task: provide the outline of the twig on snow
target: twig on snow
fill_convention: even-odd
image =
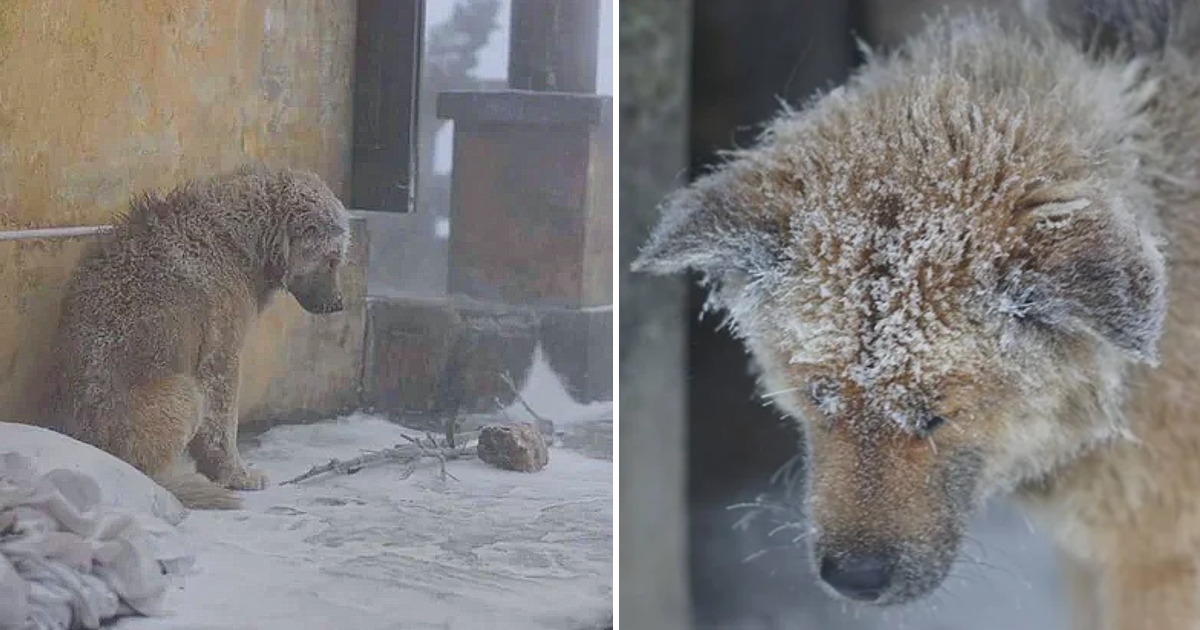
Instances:
[[[439,441],[429,436],[430,444],[421,443],[420,439],[404,436],[411,444],[399,444],[387,449],[366,452],[362,455],[348,460],[332,459],[323,465],[316,465],[297,477],[283,481],[278,485],[290,485],[326,474],[354,474],[368,467],[388,463],[408,464],[408,468],[401,478],[406,478],[413,473],[420,460],[428,457],[438,460],[443,478],[457,479],[446,470],[446,462],[451,460],[468,459],[476,457],[476,449],[472,443],[479,435],[473,432],[456,435],[456,444],[452,446],[445,440]]]
[[[507,385],[513,395],[515,400],[533,417],[540,430],[546,430],[545,427],[555,427],[554,422],[539,414],[530,406],[520,393],[508,371],[505,371],[499,374],[500,379]]]
[[[407,440],[417,447],[423,456],[428,456],[433,457],[439,460],[440,473],[443,481],[445,481],[447,477],[459,482],[459,480],[447,471],[446,466],[447,457],[445,451],[458,452],[454,447],[440,447],[432,435],[426,434],[430,442],[430,447],[421,443],[420,439],[409,436],[402,436]]]

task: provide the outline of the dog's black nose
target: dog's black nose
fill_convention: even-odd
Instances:
[[[869,555],[851,555],[839,557],[826,556],[821,561],[819,570],[820,578],[843,596],[860,601],[869,602],[878,600],[891,584],[892,576],[892,565],[885,558]]]

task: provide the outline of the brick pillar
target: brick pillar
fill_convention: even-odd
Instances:
[[[373,307],[368,336],[371,349],[366,398],[380,411],[403,416],[427,415],[433,421],[453,410],[486,411],[513,398],[497,377],[505,372],[521,381],[528,371],[535,346],[540,344],[549,365],[578,402],[612,399],[613,131],[611,98],[595,95],[597,42],[599,36],[597,0],[513,0],[508,89],[499,91],[444,92],[438,95],[437,116],[455,121],[447,299],[390,299]]]
[[[539,340],[550,365],[580,401],[612,398],[612,321],[613,215],[612,100],[595,94],[598,0],[513,0],[508,91],[443,92],[438,99],[438,116],[455,122],[448,285],[451,296],[532,309],[540,314]]]
[[[595,95],[508,90],[493,92],[446,92],[439,96],[438,115],[455,121],[448,288],[453,296],[531,308],[543,313],[542,347],[551,365],[580,401],[611,398],[612,262],[612,99]]]
[[[518,91],[441,93],[438,104],[438,115],[455,121],[454,158],[448,286],[450,293],[513,304],[566,307],[596,306],[612,303],[612,184],[611,99],[594,95]]]

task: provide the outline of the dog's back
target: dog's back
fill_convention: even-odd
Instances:
[[[136,199],[129,217],[85,252],[64,291],[47,406],[47,422],[66,433],[96,444],[126,459],[137,459],[123,451],[122,439],[131,433],[128,393],[132,384],[193,370],[200,343],[201,322],[210,316],[206,284],[198,276],[202,269],[188,269],[198,260],[191,250],[201,244],[181,242],[167,227],[146,221],[142,214],[161,199],[148,196]]]
[[[168,200],[152,194],[136,198],[113,232],[104,236],[86,251],[65,288],[52,360],[40,398],[41,424],[108,451],[139,468],[175,494],[189,508],[237,508],[241,502],[235,493],[213,483],[192,469],[181,453],[202,422],[204,398],[194,377],[209,340],[205,338],[215,318],[231,330],[244,329],[255,309],[255,297],[238,282],[228,282],[236,271],[222,242],[204,242],[177,223],[188,217],[168,204],[181,204],[181,196]]]

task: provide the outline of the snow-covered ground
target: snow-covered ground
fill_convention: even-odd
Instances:
[[[449,462],[447,469],[456,479],[442,480],[435,465],[423,466],[405,480],[401,465],[373,466],[353,475],[320,477],[306,482],[246,494],[245,511],[193,511],[180,527],[197,546],[197,563],[166,600],[173,617],[125,620],[116,627],[127,630],[422,629],[597,628],[610,617],[612,602],[612,463],[569,450],[553,449],[545,470],[530,474],[500,471],[475,460]],[[358,415],[318,424],[274,427],[243,449],[246,458],[279,482],[335,457],[348,459],[368,450],[400,443],[405,429],[383,419]]]
[[[226,512],[193,511],[179,527],[196,546],[197,562],[166,599],[172,617],[127,619],[116,626],[122,630],[353,630],[600,629],[610,624],[613,598],[612,569],[613,465],[594,444],[608,438],[607,453],[611,455],[612,402],[581,405],[572,400],[538,351],[521,396],[538,414],[552,419],[565,447],[551,447],[548,467],[536,473],[503,472],[474,459],[447,462],[447,470],[454,478],[443,479],[435,462],[427,462],[405,479],[405,466],[384,464],[349,475],[330,475],[287,486],[276,485],[332,458],[350,459],[367,451],[404,443],[403,435],[419,435],[385,419],[361,414],[310,425],[274,427],[241,447],[245,459],[266,471],[274,484],[262,491],[245,493],[246,510]],[[499,415],[506,420],[533,421],[526,408],[516,403]],[[572,442],[570,435],[591,437]]]

